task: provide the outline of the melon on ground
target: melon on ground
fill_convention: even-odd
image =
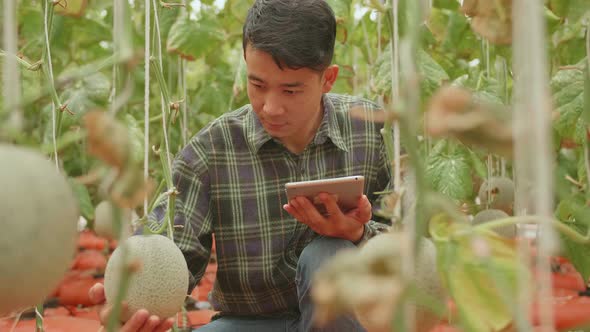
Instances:
[[[164,318],[171,317],[181,310],[188,292],[189,280],[189,271],[183,254],[173,241],[163,235],[136,235],[128,238],[114,251],[106,267],[104,284],[107,303],[114,303],[117,295],[121,270],[123,266],[123,249],[126,253],[126,267],[130,264],[140,267],[132,273],[125,299],[128,305],[128,314],[122,317],[123,322],[128,320],[134,312],[140,309],[147,309],[149,313]]]
[[[45,297],[53,291],[68,269],[75,252],[77,236],[77,224],[79,217],[78,204],[66,179],[46,157],[32,150],[0,143],[0,162],[2,169],[0,176],[0,218],[3,233],[0,237],[0,316],[42,303]]]

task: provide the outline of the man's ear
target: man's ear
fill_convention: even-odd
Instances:
[[[324,74],[324,82],[322,88],[322,93],[326,93],[330,92],[335,82],[338,75],[339,69],[338,65],[330,65],[329,67],[325,69]]]

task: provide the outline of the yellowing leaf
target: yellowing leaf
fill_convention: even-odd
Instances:
[[[481,332],[490,331],[501,331],[513,322],[512,310],[510,306],[511,300],[518,291],[518,277],[522,272],[530,278],[528,269],[518,263],[516,245],[513,241],[500,237],[490,230],[474,228],[470,224],[463,222],[456,222],[445,214],[438,214],[431,219],[429,227],[437,249],[437,260],[442,279],[457,307],[462,326],[467,331]]]
[[[54,7],[55,13],[66,16],[79,17],[83,16],[87,5],[87,0],[68,0],[66,1],[62,0],[57,3]]]

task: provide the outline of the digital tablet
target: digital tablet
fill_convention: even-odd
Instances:
[[[364,176],[347,176],[343,177],[286,183],[285,188],[288,200],[298,196],[305,196],[314,204],[320,213],[325,214],[326,210],[324,206],[317,197],[319,193],[324,192],[335,195],[338,204],[343,213],[356,207],[359,199],[363,195],[364,185]]]

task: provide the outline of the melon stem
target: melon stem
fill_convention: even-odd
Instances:
[[[533,223],[537,224],[541,224],[544,222],[549,222],[558,231],[576,243],[586,244],[590,244],[590,230],[584,235],[580,233],[556,219],[533,215],[525,215],[523,216],[518,216],[499,219],[482,224],[473,227],[474,229],[485,230],[497,228],[509,225]]]
[[[121,315],[122,307],[122,303],[125,299],[128,287],[129,287],[131,275],[133,273],[133,269],[128,261],[128,250],[127,245],[123,244],[120,247],[122,259],[122,263],[124,267],[120,272],[121,272],[119,279],[119,287],[117,293],[106,327],[108,332],[113,332],[118,331],[118,327]]]

